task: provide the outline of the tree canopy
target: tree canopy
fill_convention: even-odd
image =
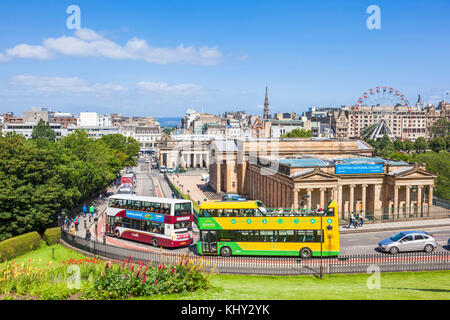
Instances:
[[[284,135],[282,135],[282,138],[308,138],[313,136],[313,134],[311,130],[307,130],[299,128],[296,128]]]
[[[50,140],[46,143],[42,143],[46,136],[38,135],[36,139],[27,140],[23,137],[15,134],[9,134],[4,137],[0,136],[0,199],[0,241],[26,232],[37,231],[41,232],[46,228],[55,224],[62,208],[70,210],[80,204],[95,192],[102,190],[113,180],[124,166],[130,165],[139,152],[139,143],[132,138],[116,137],[94,140],[84,131],[76,131],[75,133],[65,137],[56,142]]]

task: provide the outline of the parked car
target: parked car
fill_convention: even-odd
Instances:
[[[247,199],[237,194],[228,194],[222,197],[223,202],[224,201],[246,201]]]
[[[145,163],[150,163],[150,160],[149,159],[145,159]]]
[[[378,245],[381,250],[393,254],[397,254],[398,252],[417,251],[424,251],[430,254],[437,246],[436,240],[433,235],[426,232],[420,231],[403,231],[389,238],[380,241]]]
[[[161,166],[160,168],[160,172],[163,173],[167,172],[167,170],[165,166]]]
[[[169,173],[173,173],[174,172],[174,168],[168,168],[167,171]]]

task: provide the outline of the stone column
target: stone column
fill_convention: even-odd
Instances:
[[[338,187],[338,209],[340,212],[342,220],[343,219],[345,218],[345,215],[343,203],[343,187],[344,186],[340,185]]]
[[[419,185],[418,187],[417,194],[417,211],[418,209],[417,215],[420,216],[421,216],[422,212],[422,190],[423,186]]]
[[[394,216],[398,218],[399,206],[399,188],[401,187],[397,186],[394,186]]]
[[[406,188],[406,214],[409,219],[410,209],[410,192],[411,186],[405,186]]]
[[[361,202],[362,204],[362,208],[361,208],[364,215],[365,217],[366,213],[366,193],[368,185],[364,184],[362,186],[362,198]]]
[[[307,204],[308,209],[312,209],[312,193],[313,189],[309,188],[310,189],[307,189],[308,198],[307,200],[308,206]]]
[[[354,212],[354,191],[355,185],[350,185],[350,193],[349,210],[350,211],[349,214],[350,214]]]
[[[434,186],[433,185],[429,185],[428,203],[428,216],[432,215],[431,214],[432,207],[433,201],[433,190]]]
[[[293,204],[294,202],[294,210],[298,210],[299,205],[298,202],[298,193],[299,193],[297,189],[294,189],[293,194],[294,199]]]
[[[381,209],[382,205],[382,201],[380,199],[381,193],[381,189],[382,185],[374,185],[374,217],[378,217],[381,221],[382,216],[382,212]]]
[[[221,192],[221,165],[218,161],[216,164],[216,192],[219,193]]]
[[[328,189],[324,188],[320,188],[320,208],[322,209],[324,208],[325,192]]]

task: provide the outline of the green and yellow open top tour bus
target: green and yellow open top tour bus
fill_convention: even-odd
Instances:
[[[200,239],[197,243],[197,252],[204,255],[219,255],[227,257],[233,255],[284,256],[292,256],[304,258],[308,258],[322,255],[327,256],[339,256],[338,206],[335,200],[331,200],[322,210],[271,210],[266,208],[261,201],[208,201],[201,204],[198,219],[198,227],[200,231]]]

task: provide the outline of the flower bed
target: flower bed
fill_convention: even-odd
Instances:
[[[78,293],[81,299],[126,299],[132,297],[149,296],[162,294],[187,293],[209,288],[209,282],[207,276],[201,272],[202,264],[193,264],[184,254],[176,265],[167,265],[163,263],[157,267],[143,261],[135,262],[130,258],[124,261],[112,261],[104,262],[95,258],[73,259],[56,262],[43,263],[40,258],[21,263],[7,262],[0,266],[0,295],[15,297],[28,296],[38,297],[45,300],[57,300],[66,299]]]

